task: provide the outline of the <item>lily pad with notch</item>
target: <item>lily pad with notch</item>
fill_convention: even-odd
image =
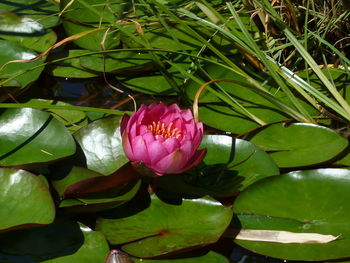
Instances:
[[[312,124],[300,123],[293,123],[289,124],[277,123],[278,124],[273,124],[248,134],[248,140],[268,152],[277,165],[282,168],[287,168],[309,166],[320,164],[331,160],[339,155],[349,146],[349,141],[333,130],[326,127]]]
[[[55,217],[55,206],[46,182],[41,178],[26,171],[7,168],[0,168],[0,204],[1,208],[0,213],[0,230],[4,230],[30,227],[35,225],[51,224]]]
[[[251,184],[266,177],[277,175],[279,174],[279,170],[277,166],[267,154],[250,142],[224,135],[205,135],[200,147],[207,148],[207,154],[202,163],[197,167],[183,174],[175,175],[165,175],[157,179],[157,185],[171,192],[184,194],[187,196],[200,195],[212,195],[219,196],[236,194],[237,192],[241,191]]]
[[[328,168],[303,171],[295,171],[282,175],[264,179],[250,186],[238,196],[234,204],[234,212],[238,219],[233,224],[233,228],[239,228],[245,230],[264,230],[285,231],[297,234],[304,233],[326,235],[332,235],[336,239],[329,242],[303,242],[297,239],[292,240],[288,243],[282,243],[277,240],[273,242],[260,241],[234,240],[241,246],[260,254],[290,260],[320,261],[350,257],[348,248],[350,234],[349,229],[350,207],[349,198],[350,172],[346,169],[334,169]]]
[[[97,120],[77,131],[74,135],[75,138],[81,147],[85,155],[87,162],[87,167],[92,170],[105,175],[109,175],[115,172],[129,161],[126,157],[123,150],[120,129],[120,124],[121,116],[113,116],[98,120]]]
[[[0,234],[0,255],[2,260],[9,260],[5,262],[15,262],[36,263],[40,262],[51,263],[65,263],[69,262],[84,263],[90,263],[103,262],[107,255],[109,250],[108,243],[102,234],[92,230],[88,227],[80,223],[74,222],[67,220],[57,220],[52,224],[46,226],[27,229],[8,232]]]
[[[181,205],[176,205],[162,202],[154,193],[151,197],[151,203],[149,207],[142,211],[134,215],[125,217],[113,218],[98,218],[96,226],[97,230],[103,233],[112,245],[122,244],[122,250],[133,256],[144,258],[153,257],[184,249],[188,249],[213,243],[217,241],[230,222],[232,217],[232,211],[230,207],[226,207],[217,201],[209,197],[198,199],[183,199]]]
[[[42,111],[29,108],[22,108],[20,109],[8,109],[0,115],[0,166],[21,166],[30,165],[32,166],[50,162],[67,157],[75,153],[76,147],[74,140],[70,133],[63,124],[48,113]]]

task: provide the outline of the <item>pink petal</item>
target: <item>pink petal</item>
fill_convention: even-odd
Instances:
[[[185,128],[188,134],[190,134],[193,139],[195,133],[196,133],[197,128],[195,123],[193,119],[192,121],[191,121],[184,123]]]
[[[165,141],[163,136],[161,135],[156,135],[155,138],[156,140],[162,143]]]
[[[155,141],[155,136],[150,132],[146,132],[148,133],[143,134],[143,136],[142,136],[146,144],[146,147],[148,147],[148,145],[154,141]]]
[[[203,127],[202,123],[197,123],[197,128],[198,128],[193,138],[192,137],[193,146],[194,148],[198,148],[201,143],[203,136]]]
[[[144,111],[140,112],[140,113],[135,121],[136,125],[140,126],[143,122],[144,117],[147,113],[145,109]],[[139,133],[139,130],[138,131]]]
[[[124,151],[128,159],[133,160],[134,158],[133,152],[130,143],[127,132],[125,130],[122,134],[122,143]]]
[[[156,164],[151,167],[157,172],[161,174],[179,173],[184,165],[184,153],[179,149],[168,155],[162,159]]]
[[[120,130],[122,135],[125,129],[126,129],[128,122],[130,118],[130,116],[129,116],[125,114],[126,115],[123,115],[120,125]]]
[[[181,112],[181,110],[177,104],[173,104],[169,106],[168,107],[168,111],[179,112]]]
[[[128,138],[133,138],[137,136],[138,135],[137,132],[137,124],[136,122],[132,122],[132,119],[130,119],[128,123],[128,125],[126,129],[126,132],[127,130],[129,136],[131,136]]]
[[[191,110],[187,109],[186,110],[182,110],[181,112],[181,116],[185,121],[189,121],[194,119],[192,114]]]
[[[148,109],[147,113],[145,115],[143,120],[143,124],[147,124],[145,125],[151,124],[154,120],[157,124],[158,121],[160,121],[161,117],[167,109],[167,107],[165,104],[161,103],[161,104],[156,105],[153,107]]]
[[[150,159],[148,153],[146,144],[143,137],[141,136],[136,136],[136,137],[132,139],[132,143],[131,143],[133,152],[133,156],[134,158],[130,161],[140,161],[146,164],[150,163]]]
[[[178,139],[174,137],[172,137],[167,139],[162,143],[165,148],[166,149],[168,153],[172,153],[173,152],[177,149],[179,149],[181,145],[180,144]]]
[[[185,141],[183,145],[181,145],[180,149],[183,151],[186,158],[186,162],[191,158],[193,154],[196,149],[197,148],[193,148],[192,142],[188,140],[189,141]]]
[[[148,129],[149,128],[145,125],[138,125],[137,128],[138,128],[137,135],[142,135],[140,136],[144,135],[144,134],[149,132]]]
[[[177,112],[168,112],[161,117],[161,121],[165,123],[167,126],[172,122],[177,119],[181,119],[181,115]]]
[[[198,150],[182,169],[178,172],[180,173],[184,172],[197,165],[203,160],[206,154],[206,148],[200,150]]]
[[[138,116],[145,114],[143,113],[147,110],[147,106],[143,104],[142,104],[140,108],[133,114],[132,114],[128,123],[129,124],[127,128],[128,129],[129,129],[131,124],[136,123],[138,118],[140,117]]]
[[[161,159],[168,155],[168,153],[164,146],[163,147],[162,143],[156,140],[155,140],[149,144],[147,144],[147,147],[148,151],[151,161],[150,160],[151,165],[155,164]]]

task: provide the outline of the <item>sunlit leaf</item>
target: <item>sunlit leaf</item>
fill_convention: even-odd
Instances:
[[[10,228],[20,227],[33,225],[48,224],[54,220],[55,214],[55,207],[47,185],[42,179],[35,175],[25,171],[5,168],[0,168],[0,229],[2,230]]]

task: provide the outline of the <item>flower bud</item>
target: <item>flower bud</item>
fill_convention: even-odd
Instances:
[[[207,149],[197,150],[201,142],[203,135],[203,124],[194,120],[192,113],[189,109],[181,110],[177,104],[168,106],[163,103],[158,104],[141,105],[140,109],[131,116],[125,115],[122,120],[121,127],[122,140],[124,151],[129,160],[134,164],[141,163],[146,166],[157,175],[181,173],[200,163],[205,155]]]

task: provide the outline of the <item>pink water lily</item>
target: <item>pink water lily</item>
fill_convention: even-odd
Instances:
[[[130,117],[126,115],[122,118],[121,129],[123,147],[126,155],[133,164],[141,163],[149,168],[157,175],[182,173],[201,162],[205,155],[206,149],[197,150],[201,142],[203,135],[203,124],[194,120],[192,113],[189,109],[181,110],[178,105],[174,104],[168,106],[161,102],[160,104],[142,105],[139,110]]]

